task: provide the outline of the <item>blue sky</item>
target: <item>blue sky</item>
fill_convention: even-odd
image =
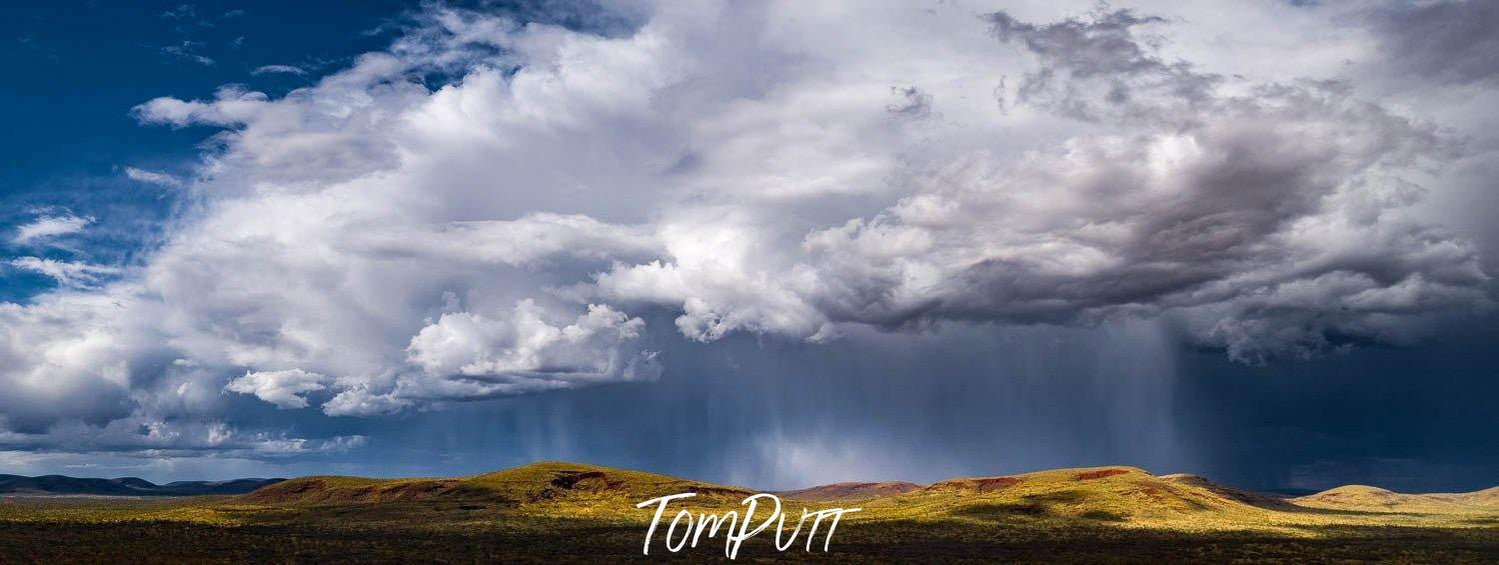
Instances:
[[[181,479],[333,472],[384,476],[474,473],[544,459],[581,460],[772,488],[854,479],[929,480],[1067,466],[1134,464],[1158,473],[1190,471],[1250,488],[1304,490],[1355,482],[1422,491],[1487,488],[1499,469],[1493,282],[1499,146],[1492,6],[1470,2],[1333,6],[1267,2],[1180,6],[1144,0],[1100,8],[1089,2],[841,6],[623,3],[61,3],[23,7],[0,25],[0,59],[12,73],[0,92],[0,111],[13,134],[0,138],[0,387],[0,471]],[[1451,30],[1440,46],[1412,40],[1430,29]]]
[[[216,132],[205,128],[142,127],[129,110],[156,96],[204,97],[226,84],[245,84],[273,94],[308,84],[319,71],[346,65],[353,56],[388,45],[391,33],[382,30],[413,6],[400,2],[363,2],[348,5],[265,2],[251,8],[235,2],[155,2],[124,4],[112,2],[62,2],[17,6],[1,25],[0,59],[15,77],[0,93],[0,115],[15,133],[0,139],[5,161],[0,170],[0,197],[8,226],[26,222],[34,209],[66,210],[98,219],[105,234],[91,234],[88,252],[123,260],[155,231],[176,198],[172,191],[128,178],[123,169],[132,167],[178,175],[190,174],[202,144]],[[47,277],[7,270],[0,297],[19,301],[51,284]],[[305,73],[255,72],[269,65],[295,66]]]

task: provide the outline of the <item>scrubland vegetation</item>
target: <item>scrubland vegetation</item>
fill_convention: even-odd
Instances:
[[[1484,562],[1499,557],[1499,490],[1462,494],[1406,495],[1363,486],[1342,487],[1307,497],[1286,499],[1236,490],[1189,475],[1153,476],[1137,468],[1112,467],[945,481],[926,486],[868,484],[783,494],[788,510],[859,506],[865,510],[846,516],[828,553],[803,551],[801,544],[782,554],[767,536],[751,538],[739,553],[739,561],[796,559],[842,561],[1048,561],[1095,562],[1296,560],[1301,562],[1362,561]],[[0,562],[395,562],[666,560],[724,560],[721,541],[674,554],[653,550],[649,557],[640,554],[650,511],[634,504],[666,493],[697,492],[688,507],[717,511],[735,508],[751,490],[637,472],[565,463],[546,463],[466,478],[381,480],[346,477],[305,477],[266,487],[246,496],[155,499],[14,497],[0,500]]]

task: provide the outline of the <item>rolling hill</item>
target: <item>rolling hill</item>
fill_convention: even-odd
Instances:
[[[1293,499],[1296,504],[1306,507],[1384,512],[1430,513],[1434,512],[1453,513],[1486,513],[1499,508],[1499,487],[1466,493],[1403,494],[1377,487],[1365,485],[1346,485]]]
[[[127,497],[0,496],[0,555],[28,555],[32,561],[102,560],[128,554],[150,561],[213,560],[312,561],[360,559],[366,561],[641,560],[640,545],[653,512],[635,504],[668,494],[697,493],[673,506],[696,513],[738,510],[752,489],[629,470],[562,462],[543,462],[487,474],[450,478],[381,479],[339,476],[313,476],[273,482],[242,495],[194,497],[138,496],[143,492],[187,492],[184,484],[152,485],[138,479],[5,478],[4,484],[23,493],[51,493],[63,490],[131,494]],[[832,550],[859,559],[883,561],[978,560],[1148,561],[1317,560],[1480,561],[1499,552],[1499,489],[1453,494],[1402,494],[1367,486],[1347,486],[1297,498],[1252,493],[1188,474],[1155,475],[1136,467],[1112,466],[945,480],[927,485],[908,483],[837,483],[777,493],[793,522],[801,509],[862,508],[844,517]],[[762,559],[778,553],[769,536],[752,539],[745,553]],[[696,559],[723,555],[721,543],[688,551]]]
[[[1348,486],[1305,497],[1289,498],[1246,491],[1187,474],[1154,475],[1132,466],[1053,470],[1014,475],[952,479],[925,485],[902,482],[846,482],[778,492],[789,508],[861,507],[862,511],[847,518],[852,521],[910,520],[1021,527],[1101,526],[1189,531],[1273,531],[1291,534],[1310,526],[1358,525],[1423,526],[1452,522],[1452,515],[1499,516],[1499,499],[1493,490],[1462,494],[1400,494],[1371,487]],[[454,478],[383,479],[330,476],[305,477],[272,484],[237,499],[241,503],[263,507],[288,508],[374,507],[404,503],[453,508],[500,509],[536,515],[596,517],[627,521],[643,520],[650,515],[633,504],[664,495],[686,492],[698,493],[687,506],[705,509],[734,509],[756,490],[649,473],[563,462],[544,462],[488,474]]]
[[[908,482],[841,482],[794,490],[776,492],[784,498],[809,501],[854,500],[887,496],[905,493],[921,489],[921,485]]]
[[[482,502],[513,507],[553,503],[581,504],[611,502],[685,492],[698,492],[699,500],[733,504],[755,492],[745,488],[724,486],[649,473],[570,463],[544,462],[487,474],[457,478],[378,479],[341,476],[311,476],[280,482],[249,493],[241,499],[247,503],[292,505],[418,501],[453,501]]]

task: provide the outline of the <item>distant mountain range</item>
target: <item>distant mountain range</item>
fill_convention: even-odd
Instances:
[[[34,477],[0,474],[0,495],[82,495],[105,496],[184,496],[207,495],[235,495],[249,493],[261,487],[281,482],[286,479],[247,478],[222,481],[179,481],[159,485],[139,478],[129,477],[108,479],[100,478],[80,478],[58,475],[49,475]]]

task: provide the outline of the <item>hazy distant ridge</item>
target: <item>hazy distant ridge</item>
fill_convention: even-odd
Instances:
[[[247,478],[221,481],[178,481],[160,485],[135,477],[112,478],[78,478],[60,475],[49,475],[33,477],[0,474],[0,494],[128,496],[161,496],[232,495],[249,493],[261,487],[281,482],[286,479]]]

